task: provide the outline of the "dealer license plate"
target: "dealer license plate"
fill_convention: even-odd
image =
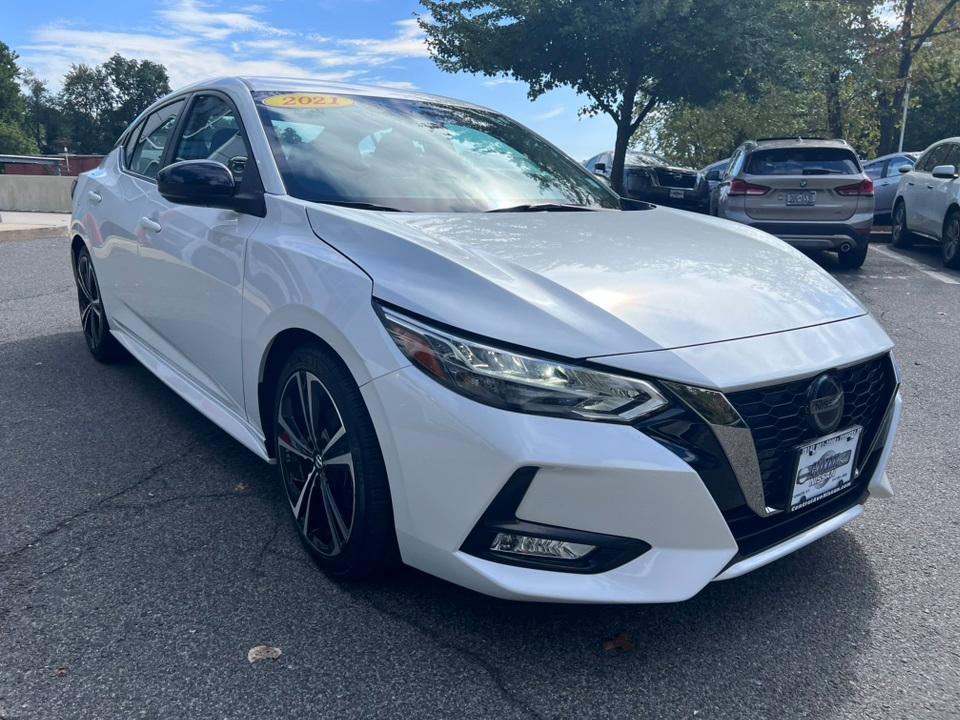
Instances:
[[[815,205],[816,199],[816,191],[791,191],[785,193],[785,204],[788,206],[811,206]]]
[[[790,510],[797,510],[842,491],[852,484],[854,468],[862,427],[856,426],[833,433],[798,448],[798,461],[790,503]]]

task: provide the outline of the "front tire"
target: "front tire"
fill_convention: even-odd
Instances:
[[[905,249],[913,246],[914,236],[910,231],[907,224],[905,206],[902,200],[895,205],[892,216],[891,239],[891,243],[895,248]]]
[[[116,362],[124,357],[124,350],[111,333],[104,309],[99,285],[89,251],[84,246],[76,255],[75,273],[82,330],[89,350],[95,359],[106,364]]]
[[[944,228],[941,241],[941,250],[943,261],[945,266],[953,269],[960,269],[960,210],[954,209],[948,213],[944,223]]]
[[[317,564],[331,576],[341,579],[360,579],[382,574],[400,564],[388,479],[375,430],[359,390],[351,375],[334,354],[319,346],[308,345],[294,350],[277,379],[274,412],[274,440],[281,480],[301,540]]]
[[[849,270],[858,269],[862,266],[866,258],[868,251],[869,242],[865,241],[863,243],[852,246],[850,250],[845,251],[841,250],[838,253],[839,264],[841,268]]]

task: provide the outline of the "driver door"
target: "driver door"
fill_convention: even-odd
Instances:
[[[140,248],[139,275],[150,303],[143,308],[144,320],[151,330],[149,341],[157,351],[227,407],[242,417],[244,409],[241,370],[241,301],[246,241],[260,222],[260,218],[231,210],[173,204],[161,196],[154,186],[147,220],[154,224],[154,232],[147,235]],[[215,160],[231,168],[238,185],[245,182],[259,182],[239,116],[232,102],[221,93],[201,92],[193,96],[174,140],[168,163],[186,160]]]

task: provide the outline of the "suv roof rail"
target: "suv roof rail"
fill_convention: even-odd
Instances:
[[[841,138],[826,138],[817,136],[801,135],[790,135],[792,136],[770,137],[757,138],[754,142],[777,141],[791,140],[798,141],[812,140],[815,141],[834,141],[846,144],[845,140]]]

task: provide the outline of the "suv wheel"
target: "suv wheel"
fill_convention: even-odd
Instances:
[[[960,269],[960,211],[955,208],[949,212],[945,221],[941,245],[942,256],[944,264],[948,267],[956,269]]]
[[[842,250],[838,252],[839,263],[841,268],[846,269],[859,269],[863,264],[867,255],[869,243],[865,241],[861,244],[856,244],[846,251]]]
[[[281,479],[300,538],[318,565],[332,576],[344,579],[357,579],[380,574],[399,563],[390,492],[384,463],[373,425],[359,390],[351,375],[337,358],[319,346],[307,345],[294,351],[279,376],[275,390],[274,439]]]
[[[75,277],[82,330],[89,350],[95,359],[104,363],[112,363],[124,357],[124,350],[110,332],[94,267],[89,251],[84,246],[76,255]]]
[[[893,211],[891,235],[891,244],[897,248],[908,248],[912,246],[914,238],[907,225],[906,216],[905,205],[903,201],[898,201]]]

